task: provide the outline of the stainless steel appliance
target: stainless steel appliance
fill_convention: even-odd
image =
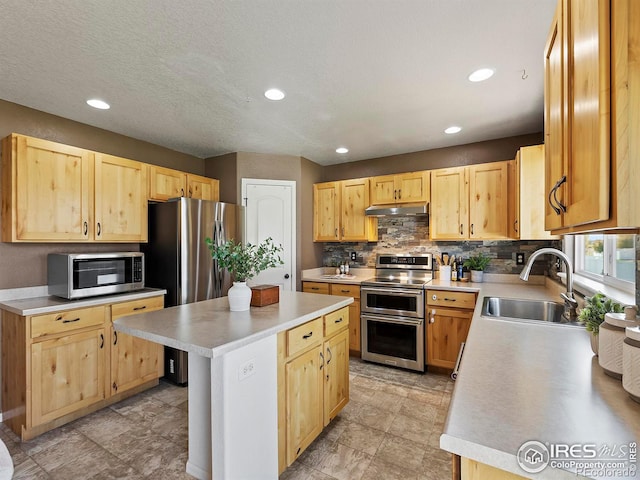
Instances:
[[[70,299],[75,299],[101,295],[133,291],[143,289],[145,285],[144,266],[144,255],[139,252],[119,252],[113,253],[57,254],[49,254],[47,258],[47,268],[48,294]]]
[[[146,272],[147,286],[167,289],[164,306],[168,307],[225,296],[231,284],[229,272],[220,269],[212,259],[204,239],[210,237],[217,245],[232,239],[244,242],[244,207],[232,204],[180,197],[164,203],[149,204],[149,243],[140,246],[146,257]],[[178,384],[187,384],[187,356],[185,352],[165,347],[165,377]]]
[[[432,280],[432,254],[407,255],[401,254],[378,254],[376,261],[376,276],[361,283],[361,313],[362,359],[424,372],[424,331],[425,327],[424,286]]]

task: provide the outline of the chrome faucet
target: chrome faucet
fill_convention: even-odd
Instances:
[[[565,263],[566,269],[566,282],[567,292],[560,295],[564,300],[565,308],[564,317],[569,321],[574,321],[577,316],[576,310],[578,305],[573,293],[573,268],[571,260],[564,252],[554,248],[542,248],[532,253],[527,263],[520,274],[520,280],[528,281],[531,269],[534,262],[540,255],[549,254],[557,256]]]

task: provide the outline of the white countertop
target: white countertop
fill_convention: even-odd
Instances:
[[[640,441],[640,405],[629,398],[619,381],[606,375],[591,350],[588,333],[580,327],[575,327],[491,319],[480,315],[484,296],[493,296],[560,301],[556,289],[519,283],[510,285],[491,283],[480,284],[479,296],[454,390],[444,431],[439,444],[445,450],[516,474],[548,479],[576,478],[574,473],[548,467],[537,475],[526,474],[516,463],[517,451],[525,441],[537,440],[543,443],[594,444],[599,448],[604,445],[611,447]]]
[[[120,318],[113,322],[116,330],[158,343],[197,354],[205,357],[214,358],[279,332],[296,326],[353,303],[353,298],[297,292],[281,291],[278,303],[262,307],[251,307],[249,311],[241,312],[230,312],[227,297],[223,297]]]
[[[93,297],[84,299],[70,300],[54,296],[43,296],[9,300],[0,302],[0,309],[9,311],[16,314],[23,316],[42,314],[88,307],[147,298],[166,294],[166,290],[160,289],[144,288],[146,289],[131,292]]]
[[[305,270],[301,271],[301,281],[308,281],[332,283],[354,284],[358,284],[375,276],[375,268],[367,268],[363,267],[351,268],[349,275],[338,275],[334,274],[335,268],[327,267],[322,267],[318,268]]]

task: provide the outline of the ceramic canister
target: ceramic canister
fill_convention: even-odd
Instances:
[[[635,314],[635,309],[625,310],[625,313],[606,313],[604,321],[600,326],[599,333],[599,348],[599,363],[606,373],[615,378],[621,379],[623,372],[623,345],[625,338],[625,329],[628,327],[635,327],[639,325],[638,319]]]
[[[623,346],[623,377],[622,379],[623,387],[630,395],[635,400],[640,402],[640,327],[630,327],[626,329],[626,337]]]

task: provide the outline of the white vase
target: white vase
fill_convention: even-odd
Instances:
[[[229,289],[228,296],[230,311],[246,311],[250,309],[250,305],[252,294],[251,288],[247,286],[246,282],[233,282],[233,286]]]
[[[475,270],[471,270],[471,282],[475,282],[480,283],[483,281],[483,271]]]

